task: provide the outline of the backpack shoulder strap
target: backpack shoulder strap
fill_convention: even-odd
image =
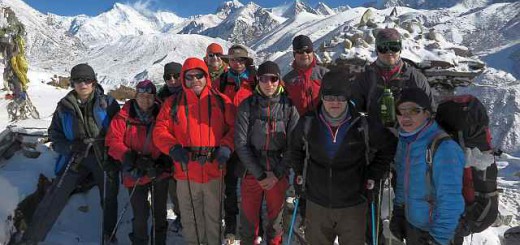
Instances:
[[[224,71],[220,77],[219,82],[219,86],[218,90],[223,93],[225,90],[225,88],[227,85],[228,72],[226,71],[225,73]]]
[[[367,119],[368,115],[364,113],[360,113],[361,120],[361,124],[363,132],[365,147],[365,157],[366,165],[368,166],[370,163],[370,153],[369,134],[369,130],[368,121]]]
[[[438,134],[437,134],[432,141],[428,144],[426,152],[426,162],[427,166],[426,177],[426,187],[428,191],[427,193],[428,193],[432,194],[433,172],[433,159],[437,150],[441,143],[447,140],[449,140],[452,138],[446,132],[442,132]],[[430,200],[434,198],[430,196]]]
[[[215,95],[216,99],[218,103],[219,107],[223,113],[225,110],[225,101],[221,94],[221,93],[218,92],[215,88],[211,88],[211,90],[210,90],[213,95]]]
[[[170,114],[174,121],[178,123],[178,117],[177,115],[179,103],[181,103],[182,98],[185,98],[185,94],[184,91],[180,91],[172,101],[172,105],[171,109]],[[186,99],[185,100],[186,102]]]

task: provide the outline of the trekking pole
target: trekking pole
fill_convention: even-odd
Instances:
[[[72,155],[70,160],[68,162],[66,167],[57,184],[57,188],[60,188],[63,183],[65,177],[69,171],[72,164],[74,164],[76,161],[78,165],[83,159],[87,157],[91,147],[92,147],[93,142],[89,142],[87,145],[87,146],[83,155],[80,155],[80,153],[76,153]],[[79,160],[79,161],[76,160],[80,159]]]
[[[219,187],[219,241],[222,242],[222,208],[223,204],[222,191],[223,177],[224,179],[223,172],[223,168],[222,164],[219,163],[220,176]]]
[[[303,196],[305,192],[306,178],[308,167],[309,157],[310,159],[309,147],[307,139],[303,137],[305,153],[304,164],[301,183],[301,188],[300,195],[297,195],[295,199],[294,204],[295,206],[293,211],[293,215],[291,219],[291,224],[290,228],[289,235],[286,245],[291,245],[292,235],[294,231],[294,225],[296,220],[297,212],[299,205],[299,199]]]
[[[188,189],[190,198],[191,208],[192,206],[193,217],[195,225],[196,236],[197,240],[197,244],[200,244],[200,239],[199,235],[197,219],[196,218],[195,209],[193,201],[193,196],[191,187],[191,183],[189,177],[189,171],[187,167],[187,163],[185,163],[181,162],[181,166],[183,171],[186,172]]]
[[[375,208],[374,195],[372,191],[371,211],[372,229],[372,243],[373,245],[377,245],[376,240],[377,239],[376,236],[375,219]]]
[[[153,178],[151,184],[151,204],[152,222],[152,245],[155,245],[156,243],[156,233],[155,231],[156,227],[155,208],[155,187],[154,187],[156,182],[155,178]]]
[[[389,217],[391,217],[391,181],[390,174],[389,174],[387,179],[388,197],[388,205]],[[392,239],[391,236],[389,240],[388,238],[389,244],[390,245],[392,245]],[[391,219],[392,218],[388,219],[391,220]]]
[[[105,239],[104,234],[105,224],[104,220],[105,220],[106,205],[106,201],[107,183],[107,176],[106,171],[103,171],[103,195],[102,206],[101,231],[101,244],[104,245],[105,243]]]
[[[111,234],[108,240],[112,240],[115,235],[116,232],[124,215],[128,209],[128,207],[134,194],[139,182],[141,178],[142,177],[139,177],[132,188],[131,192],[129,196],[129,200],[126,202],[122,212],[121,212],[120,216],[117,221],[115,226],[111,233]]]
[[[291,243],[294,230],[294,225],[296,220],[298,205],[299,207],[299,197],[296,197],[293,203],[294,203],[294,208],[293,213],[291,218],[291,222],[289,232],[289,234],[286,245],[290,245]]]
[[[376,240],[376,244],[380,244],[378,243],[379,241],[380,229],[381,213],[382,195],[383,185],[383,181],[382,183],[380,179],[379,181],[378,200],[377,199],[378,204],[377,208],[376,225],[376,233],[377,235]]]

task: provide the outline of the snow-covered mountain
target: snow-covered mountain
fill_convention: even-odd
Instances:
[[[462,6],[470,8],[481,7],[494,2],[491,0],[437,0],[433,1],[421,0],[378,0],[376,5],[380,8],[385,8],[399,6],[404,6],[417,9],[430,9],[447,8],[452,7],[459,4]]]

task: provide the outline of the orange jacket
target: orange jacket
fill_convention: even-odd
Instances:
[[[161,154],[158,148],[152,143],[152,135],[147,134],[148,127],[152,127],[154,119],[152,121],[149,125],[142,122],[138,119],[134,107],[135,100],[129,100],[112,120],[105,139],[105,144],[109,147],[108,154],[115,159],[123,163],[125,153],[131,150],[144,155],[150,155],[152,159],[157,160]],[[135,183],[135,179],[129,174],[123,171],[123,183],[125,187],[132,187]],[[145,175],[140,180],[138,184],[143,186],[152,180]],[[154,116],[157,116],[159,105],[153,107],[154,112]],[[169,173],[164,173],[158,178],[165,178],[169,176]]]
[[[232,101],[234,101],[236,95],[240,93],[241,90],[249,90],[251,95],[256,83],[255,78],[254,71],[248,69],[249,75],[245,78],[240,78],[240,86],[241,87],[237,88],[234,78],[228,73],[232,72],[230,68],[228,71],[221,74],[219,78],[215,82],[214,87],[222,93],[226,95]],[[240,101],[246,98],[248,97],[240,99]]]
[[[183,92],[175,96],[172,96],[165,101],[157,118],[156,125],[153,132],[153,140],[155,144],[163,153],[168,154],[175,145],[179,144],[186,148],[193,147],[214,147],[225,146],[233,150],[234,118],[235,110],[229,98],[213,89],[206,64],[201,60],[197,58],[188,58],[184,63],[181,72],[181,79],[183,87]],[[211,180],[220,178],[221,174],[218,168],[218,164],[215,160],[201,165],[198,161],[191,161],[191,153],[189,153],[190,160],[188,164],[189,180],[201,183],[205,183]],[[204,71],[207,83],[199,97],[191,89],[187,88],[184,79],[184,72],[196,68]],[[188,176],[182,170],[180,162],[175,162],[174,178],[181,180],[186,180]],[[176,120],[171,116],[173,105],[177,100]],[[177,96],[184,96],[178,100]]]

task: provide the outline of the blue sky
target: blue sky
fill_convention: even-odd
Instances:
[[[34,8],[44,13],[48,12],[60,15],[70,16],[84,14],[94,16],[111,8],[115,2],[119,2],[127,4],[132,4],[143,7],[146,7],[152,10],[167,10],[175,13],[180,16],[185,17],[196,14],[202,14],[213,13],[217,8],[224,1],[220,0],[193,0],[189,1],[183,0],[141,0],[137,1],[133,0],[122,0],[118,1],[110,0],[22,0]],[[336,7],[342,5],[359,6],[368,0],[303,0],[311,6],[315,6],[320,1],[325,3],[331,7]],[[252,1],[264,7],[271,7],[280,5],[284,3],[290,2],[290,0],[254,0]],[[238,0],[245,4],[252,0]]]

